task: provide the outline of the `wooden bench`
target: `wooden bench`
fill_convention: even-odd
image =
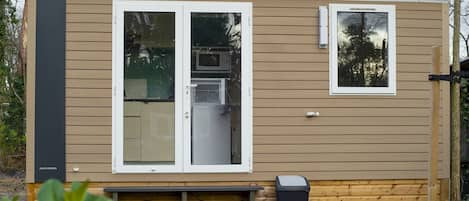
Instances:
[[[104,188],[104,192],[112,193],[113,201],[118,201],[118,197],[119,193],[171,193],[173,192],[180,193],[181,197],[181,201],[187,201],[187,193],[190,192],[249,192],[249,201],[255,201],[256,190],[257,191],[265,189],[261,186],[165,186],[163,187],[108,187]]]

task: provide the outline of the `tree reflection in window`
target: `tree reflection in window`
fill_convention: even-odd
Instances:
[[[388,75],[389,71],[388,64],[388,50],[387,46],[388,36],[388,14],[383,12],[338,12],[337,16],[338,22],[338,33],[337,37],[338,43],[338,87],[388,87]]]
[[[124,57],[124,79],[135,79],[146,80],[146,86],[143,86],[148,99],[157,99],[174,101],[174,84],[175,54],[175,13],[151,12],[125,12],[125,33],[124,38],[125,42]],[[124,96],[131,99],[135,97],[129,97],[127,92]]]

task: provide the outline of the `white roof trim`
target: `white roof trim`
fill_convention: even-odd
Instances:
[[[354,1],[358,1],[375,2],[408,2],[425,3],[448,3],[448,0],[351,0]]]

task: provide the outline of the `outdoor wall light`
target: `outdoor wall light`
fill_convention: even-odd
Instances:
[[[328,10],[327,6],[319,6],[319,48],[327,48],[328,42]]]
[[[320,116],[320,112],[306,112],[306,115],[304,115],[308,118],[319,117]]]

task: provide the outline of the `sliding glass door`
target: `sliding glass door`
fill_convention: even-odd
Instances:
[[[182,8],[175,6],[160,6],[153,8],[131,4],[119,7],[120,11],[116,17],[116,21],[122,21],[114,39],[120,41],[117,45],[115,56],[116,61],[114,71],[115,80],[120,80],[116,84],[114,103],[119,106],[115,111],[115,116],[123,118],[115,118],[115,126],[121,134],[116,140],[120,147],[115,150],[117,158],[117,166],[122,172],[130,171],[173,172],[180,171],[182,167],[181,146],[177,142],[182,140],[182,130],[180,114],[182,110],[182,93],[180,89],[182,85],[182,36],[181,32],[182,20]]]
[[[192,118],[191,125],[192,153],[191,164],[196,165],[215,165],[240,164],[241,154],[241,79],[241,13],[191,13],[191,80],[192,92],[191,102]]]
[[[170,2],[142,2],[122,1],[115,6],[113,75],[114,91],[113,97],[114,171],[126,173],[151,172],[159,173],[170,172],[246,172],[250,169],[251,137],[251,96],[250,91],[251,81],[250,27],[248,26],[250,13],[250,4]]]
[[[190,97],[185,99],[184,110],[190,110],[190,119],[186,119],[184,133],[185,148],[184,159],[184,171],[189,172],[240,172],[250,170],[251,126],[250,95],[251,77],[251,34],[249,17],[250,11],[236,5],[220,7],[216,5],[198,5],[184,8],[184,27],[186,31],[184,37],[185,45],[184,54],[185,58],[184,67],[184,83],[190,87]]]

